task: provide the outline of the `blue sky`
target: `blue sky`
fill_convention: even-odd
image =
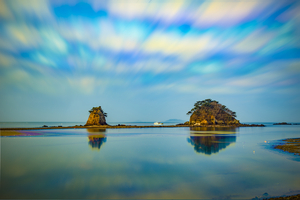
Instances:
[[[42,1],[14,0],[6,1],[0,0],[0,108],[1,112],[0,121],[86,121],[91,107],[100,105],[108,115],[107,122],[154,121],[162,121],[174,118],[189,120],[187,113],[196,101],[210,98],[218,101],[237,113],[237,118],[243,122],[287,121],[300,122],[300,1],[259,0],[235,1],[218,0],[214,1],[158,1],[153,0],[127,1]]]

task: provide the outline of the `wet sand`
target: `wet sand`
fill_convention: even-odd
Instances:
[[[292,153],[296,155],[300,155],[300,138],[290,138],[292,139],[287,139],[281,140],[285,142],[286,143],[274,146],[274,149],[278,149],[282,150],[286,152]]]
[[[285,142],[285,144],[276,145],[275,144],[274,149],[279,149],[289,153],[294,153],[292,154],[300,156],[300,138],[290,138],[292,139],[287,139],[281,140]],[[300,200],[300,194],[296,194],[298,195],[285,196],[281,197],[265,198],[263,199],[266,200]]]
[[[277,197],[269,198],[265,198],[262,200],[299,200],[300,198],[300,194],[296,195],[282,197]]]

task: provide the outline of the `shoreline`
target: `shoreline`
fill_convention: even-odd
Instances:
[[[274,149],[278,149],[283,151],[286,152],[296,155],[300,156],[300,138],[289,138],[287,139],[279,140],[285,142],[284,144],[280,144],[276,145],[273,146]]]
[[[265,125],[261,124],[241,124],[239,125],[196,125],[198,126],[190,125],[155,125],[147,126],[127,125],[118,125],[114,126],[108,125],[101,125],[85,126],[81,125],[79,126],[71,126],[65,127],[59,126],[41,127],[37,127],[21,128],[23,127],[15,128],[0,128],[0,132],[6,130],[4,131],[12,130],[10,131],[21,130],[34,130],[61,129],[88,129],[101,128],[106,129],[106,128],[110,129],[125,128],[167,128],[186,127],[221,127],[219,128],[226,127],[265,127]]]
[[[295,200],[300,199],[300,194],[294,194],[296,195],[292,195],[286,196],[286,195],[275,197],[271,197],[263,198],[263,200]],[[252,199],[255,200],[255,198]]]

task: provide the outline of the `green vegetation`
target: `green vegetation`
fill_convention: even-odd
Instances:
[[[194,108],[191,109],[187,114],[187,115],[191,115],[190,122],[194,123],[206,121],[205,123],[212,124],[224,124],[237,123],[236,117],[236,113],[232,111],[224,105],[221,104],[217,101],[209,99],[206,99],[202,101],[198,101],[194,104]]]
[[[194,104],[194,108],[186,114],[188,115],[192,114],[195,111],[204,110],[211,113],[212,114],[218,114],[223,111],[224,112],[235,118],[236,118],[236,112],[234,112],[229,109],[224,105],[221,104],[217,101],[209,99],[206,99],[202,101],[198,101]]]
[[[99,110],[102,114],[103,113],[104,116],[107,117],[107,113],[106,113],[102,110],[101,106],[97,107],[93,107],[90,111],[89,109],[89,113],[91,113],[95,111],[98,112]]]

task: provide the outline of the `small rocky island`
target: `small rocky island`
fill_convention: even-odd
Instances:
[[[105,116],[106,117],[107,117],[107,113],[106,113],[102,110],[101,106],[97,107],[93,107],[90,111],[89,109],[90,114],[88,119],[85,125],[85,126],[98,125],[109,125],[106,122]]]
[[[202,101],[198,101],[194,104],[194,108],[193,108],[186,114],[188,115],[192,114],[191,115],[189,123],[191,125],[227,125],[240,124],[240,123],[236,118],[236,113],[232,111],[224,105],[221,104],[217,101],[209,99],[207,99]]]
[[[198,101],[194,104],[194,108],[191,109],[187,114],[187,115],[191,115],[189,121],[185,123],[186,125],[199,126],[205,126],[209,125],[216,126],[214,125],[227,126],[264,126],[262,125],[253,125],[241,124],[236,118],[236,113],[232,111],[224,105],[220,104],[217,100],[206,99],[202,101]]]

